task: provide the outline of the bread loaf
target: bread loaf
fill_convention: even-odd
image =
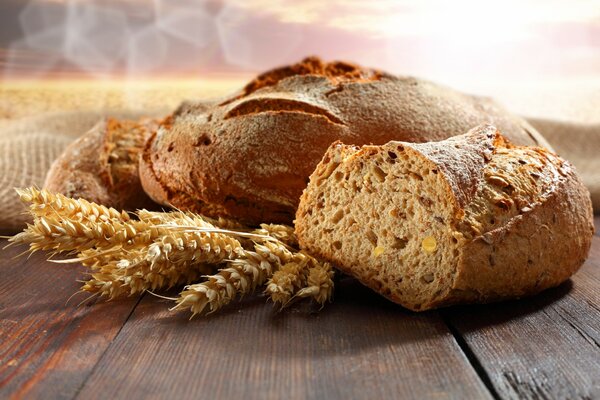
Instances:
[[[188,106],[163,124],[149,140],[144,150],[140,166],[141,181],[146,192],[159,203],[211,215],[231,216],[252,224],[263,222],[292,223],[301,193],[310,175],[330,144],[336,140],[357,144],[382,144],[392,140],[423,142],[444,139],[483,123],[494,123],[513,141],[519,144],[548,146],[544,139],[523,120],[509,113],[490,99],[466,95],[432,83],[410,77],[400,77],[342,62],[325,63],[315,58],[309,58],[297,64],[267,72],[251,82],[239,93],[209,108]]]
[[[587,257],[593,233],[593,216],[589,193],[570,164],[549,151],[538,147],[514,146],[491,126],[481,126],[466,134],[438,142],[418,144],[393,141],[381,146],[348,146],[338,143],[332,145],[310,178],[310,182],[301,199],[296,220],[296,233],[302,248],[332,263],[379,293],[409,309],[417,311],[464,302],[486,302],[529,295],[560,284],[577,271]]]
[[[88,132],[69,145],[61,155],[52,165],[46,177],[44,187],[50,191],[76,198],[84,198],[90,201],[119,209],[135,209],[156,207],[155,203],[146,195],[141,186],[138,171],[139,155],[151,131],[156,129],[158,121],[150,119],[143,119],[139,121],[104,118]]]

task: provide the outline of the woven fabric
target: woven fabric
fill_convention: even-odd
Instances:
[[[30,219],[25,208],[13,188],[34,186],[42,187],[46,174],[52,163],[71,142],[94,126],[100,119],[107,115],[123,118],[139,118],[139,113],[105,112],[70,112],[52,113],[10,121],[3,121],[0,125],[0,206],[2,210],[0,214],[0,233],[7,234],[21,230]]]
[[[141,116],[137,113],[109,113],[105,112],[71,112],[47,114],[0,123],[0,206],[3,211],[0,215],[0,231],[5,234],[21,230],[29,220],[24,208],[14,191],[14,187],[42,186],[45,176],[53,161],[59,156],[66,146],[97,123],[103,116],[108,115],[124,118],[136,118]],[[590,190],[596,213],[600,211],[600,124],[587,125],[535,119],[529,121],[544,135],[559,154],[573,163]]]

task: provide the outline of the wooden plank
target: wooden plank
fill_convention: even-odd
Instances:
[[[387,301],[347,277],[338,286],[335,301],[318,314],[310,314],[302,304],[281,314],[274,313],[271,304],[265,304],[265,297],[254,297],[232,306],[219,314],[189,321],[187,312],[174,313],[167,310],[170,302],[148,296],[144,298],[80,392],[78,398],[193,398],[270,399],[427,398],[490,399],[489,393],[471,366],[437,312],[418,314],[409,312]]]
[[[595,215],[594,220],[595,230],[595,234],[598,236],[600,236],[600,215]]]
[[[96,305],[76,307],[83,297],[77,297],[66,304],[69,297],[81,286],[75,281],[84,277],[77,267],[46,262],[43,254],[37,254],[28,259],[24,257],[13,259],[24,248],[9,248],[0,253],[0,373],[0,398],[73,398],[99,359],[118,332],[136,304],[136,299]],[[1,240],[0,246],[4,247],[7,241]]]
[[[463,338],[473,356],[473,362],[480,365],[501,398],[514,399],[585,399],[600,398],[600,238],[595,237],[589,259],[571,281],[531,298],[485,306],[465,306],[444,311],[445,318]]]

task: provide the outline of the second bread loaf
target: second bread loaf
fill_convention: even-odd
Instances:
[[[148,196],[141,187],[138,170],[138,158],[145,142],[159,122],[151,119],[133,120],[120,120],[112,118],[104,118],[93,128],[67,147],[58,159],[54,161],[46,177],[44,187],[52,192],[61,193],[69,197],[80,198],[118,209],[132,210],[157,206]]]

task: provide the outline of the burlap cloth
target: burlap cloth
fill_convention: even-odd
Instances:
[[[33,186],[41,187],[47,171],[54,160],[70,142],[89,129],[104,115],[120,117],[136,117],[142,114],[137,112],[104,112],[74,112],[52,113],[10,121],[0,121],[0,210],[0,232],[6,234],[21,230],[28,220],[24,207],[20,202],[13,188]],[[600,124],[582,124],[535,119],[530,119],[531,123],[544,135],[559,154],[573,163],[576,167],[590,191],[596,213],[600,211]]]

